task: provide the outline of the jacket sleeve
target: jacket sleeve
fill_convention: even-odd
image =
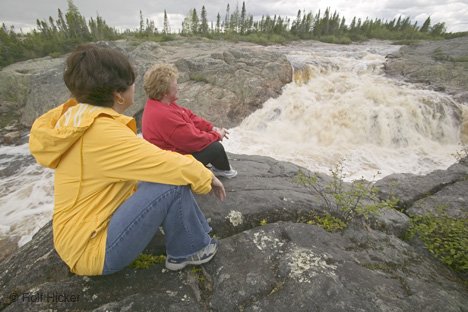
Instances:
[[[185,123],[180,123],[175,126],[173,131],[167,139],[166,137],[167,142],[173,146],[175,146],[178,150],[182,150],[187,153],[191,153],[196,152],[201,150],[210,144],[216,141],[220,140],[220,135],[215,131],[203,131],[197,128],[193,124]]]
[[[213,125],[209,122],[193,113],[190,109],[184,108],[183,108],[189,117],[193,122],[198,129],[204,131],[212,131],[213,127]]]
[[[208,193],[211,189],[212,173],[199,162],[192,157],[173,152],[163,150],[141,138],[137,137],[132,130],[111,118],[101,117],[96,119],[92,127],[88,129],[83,138],[83,150],[87,152],[82,156],[87,169],[98,171],[103,175],[116,181],[129,180],[134,180],[176,185],[189,185],[195,193],[203,194]]]

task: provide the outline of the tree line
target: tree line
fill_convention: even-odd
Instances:
[[[362,19],[354,17],[349,24],[343,17],[327,8],[324,12],[319,11],[315,14],[299,9],[296,18],[266,15],[255,21],[253,15],[248,13],[244,1],[240,10],[237,5],[233,10],[228,3],[223,16],[218,12],[216,21],[208,21],[205,5],[198,12],[196,8],[191,9],[184,19],[178,34],[171,30],[169,19],[165,9],[162,29],[158,29],[153,20],[145,19],[140,10],[140,23],[137,29],[121,31],[107,25],[106,21],[100,16],[86,20],[72,0],[68,0],[68,8],[65,14],[59,9],[56,19],[51,17],[47,20],[36,20],[36,29],[26,34],[16,32],[13,27],[8,27],[3,22],[0,28],[0,67],[22,60],[49,55],[54,57],[68,52],[81,43],[105,40],[130,39],[162,41],[171,40],[178,36],[200,36],[214,39],[251,41],[262,44],[277,43],[300,39],[314,39],[327,42],[348,43],[374,38],[396,40],[433,39],[455,35],[446,33],[445,23],[432,24],[429,16],[420,28],[408,18],[399,17],[390,21],[379,19]]]

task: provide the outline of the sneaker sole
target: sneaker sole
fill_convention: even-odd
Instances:
[[[231,179],[237,176],[237,172],[235,175],[231,175],[229,176],[222,174],[215,174],[215,176],[219,177],[223,177],[229,179]]]
[[[200,260],[191,261],[187,261],[182,263],[177,264],[168,262],[167,259],[165,264],[166,268],[172,271],[176,271],[180,270],[184,268],[188,265],[200,265],[208,262],[216,255],[218,248],[216,248],[213,254],[207,258]]]

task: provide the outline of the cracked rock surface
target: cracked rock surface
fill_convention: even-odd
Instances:
[[[237,43],[196,39],[186,39],[166,42],[145,42],[137,44],[123,40],[97,43],[118,49],[129,56],[137,74],[136,78],[135,103],[127,110],[126,114],[139,118],[146,102],[146,96],[143,89],[143,74],[155,63],[167,63],[175,65],[179,72],[179,104],[196,110],[197,114],[218,125],[228,128],[238,125],[245,117],[260,107],[266,100],[279,96],[284,85],[292,81],[292,67],[284,55],[276,52],[265,51],[262,46],[248,43]],[[68,99],[69,93],[62,79],[66,55],[58,58],[45,57],[12,64],[0,70],[0,119],[14,116],[15,120],[19,118],[24,126],[29,127],[37,117]]]
[[[229,155],[233,165],[239,172],[238,178],[223,181],[229,196],[223,204],[211,196],[197,196],[199,205],[210,220],[214,232],[220,240],[219,251],[212,261],[199,267],[188,267],[178,272],[167,271],[161,263],[146,269],[127,268],[110,276],[83,277],[71,274],[53,250],[51,224],[44,226],[32,240],[0,264],[0,311],[271,311],[465,311],[468,306],[468,292],[460,278],[417,246],[414,246],[398,237],[407,222],[401,212],[385,213],[370,228],[352,223],[342,232],[330,233],[317,226],[298,222],[308,216],[327,212],[320,199],[295,183],[293,178],[300,168],[292,164],[258,156]],[[410,207],[424,207],[429,203],[417,204],[428,197],[455,196],[452,209],[466,213],[466,207],[459,198],[467,199],[465,184],[467,167],[466,162],[438,172],[437,176],[457,176],[460,180],[445,183],[448,179],[442,178],[440,187],[428,187],[433,191],[423,196],[424,190],[402,188],[401,197],[419,199],[406,204]],[[158,255],[164,253],[163,235],[158,234],[144,252]],[[54,294],[66,294],[69,301],[47,300],[44,295],[54,299]],[[414,175],[399,176],[399,181],[409,184]],[[435,179],[433,173],[417,180]],[[319,183],[326,183],[329,178],[323,175]],[[387,182],[379,181],[383,193]],[[262,219],[268,220],[266,225],[259,225]],[[41,295],[43,299],[30,302]]]

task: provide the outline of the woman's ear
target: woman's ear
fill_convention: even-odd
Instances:
[[[125,100],[123,96],[119,92],[115,91],[113,93],[114,99],[114,103],[121,105],[125,104]]]

